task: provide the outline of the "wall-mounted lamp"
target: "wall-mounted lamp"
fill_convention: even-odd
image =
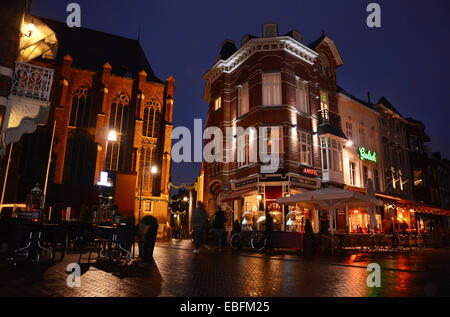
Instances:
[[[36,27],[33,23],[29,23],[28,22],[27,27],[28,34],[26,34],[22,33],[22,37],[31,37],[32,33],[35,31]]]

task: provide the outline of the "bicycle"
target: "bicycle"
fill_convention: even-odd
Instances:
[[[261,231],[252,230],[251,232],[247,231],[242,231],[234,233],[231,237],[229,242],[231,247],[235,250],[239,250],[244,245],[249,245],[253,249],[258,252],[263,251],[267,245],[268,239],[265,233]]]

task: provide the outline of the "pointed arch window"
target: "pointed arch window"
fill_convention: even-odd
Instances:
[[[114,97],[111,106],[109,125],[109,130],[115,130],[117,137],[117,141],[109,141],[108,143],[106,156],[105,169],[113,171],[118,171],[120,166],[121,166],[124,154],[124,139],[126,134],[127,128],[128,117],[129,109],[129,99],[124,93],[120,93]]]
[[[143,123],[142,136],[147,137],[158,138],[160,131],[160,122],[161,118],[160,111],[160,105],[153,97],[150,101],[145,104],[144,109]]]
[[[69,126],[73,127],[82,128],[88,128],[91,108],[91,101],[89,87],[86,85],[82,85],[73,93]]]
[[[139,178],[138,180],[139,184],[142,184],[142,190],[148,192],[152,191],[153,181],[153,175],[151,172],[152,166],[156,165],[156,147],[143,146],[140,150],[139,169]]]

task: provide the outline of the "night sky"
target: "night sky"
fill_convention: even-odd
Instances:
[[[201,77],[214,63],[224,39],[236,40],[239,48],[242,36],[248,33],[260,36],[263,23],[278,23],[280,35],[294,29],[302,33],[305,44],[309,44],[321,35],[323,29],[335,42],[345,64],[338,69],[338,84],[359,98],[366,100],[368,90],[374,103],[384,96],[406,117],[412,117],[425,123],[426,131],[432,140],[432,151],[441,151],[444,157],[450,158],[449,131],[450,105],[449,99],[450,49],[450,0],[409,1],[380,1],[342,0],[291,1],[241,0],[216,1],[162,0],[84,0],[72,1],[50,0],[35,0],[32,9],[33,14],[58,20],[65,21],[68,14],[65,9],[70,2],[77,2],[82,8],[82,26],[118,35],[136,39],[141,26],[140,41],[156,75],[164,81],[170,74],[176,78],[174,113],[174,126],[193,127],[193,118],[206,118],[208,108],[203,96],[204,83]],[[199,171],[199,163],[173,163],[172,178],[175,184],[193,182]],[[372,2],[380,3],[382,11],[382,28],[369,29],[366,24],[366,6]]]

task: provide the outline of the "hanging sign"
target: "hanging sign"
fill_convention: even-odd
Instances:
[[[362,160],[366,160],[374,162],[377,162],[376,153],[377,152],[373,152],[373,154],[370,150],[366,152],[366,151],[365,147],[360,147],[359,149],[360,159]]]

